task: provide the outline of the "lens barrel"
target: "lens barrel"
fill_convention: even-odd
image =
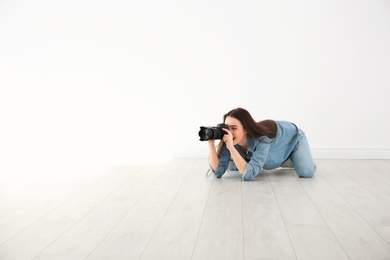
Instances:
[[[204,141],[221,139],[226,132],[221,128],[230,128],[225,124],[219,124],[215,127],[207,127],[201,126],[199,131],[198,134],[200,138],[200,141]]]

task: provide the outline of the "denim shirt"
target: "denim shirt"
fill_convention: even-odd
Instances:
[[[281,166],[289,157],[301,137],[304,133],[295,124],[285,121],[275,121],[277,125],[277,134],[273,139],[266,136],[262,136],[258,138],[254,138],[248,135],[248,146],[247,153],[244,153],[241,149],[239,145],[235,145],[235,147],[239,153],[245,160],[247,164],[242,178],[247,181],[252,180],[259,174],[262,169],[270,170]],[[221,178],[226,170],[237,171],[238,170],[233,160],[231,159],[230,152],[224,143],[220,153],[218,167],[215,172],[209,164],[210,168],[216,178]]]

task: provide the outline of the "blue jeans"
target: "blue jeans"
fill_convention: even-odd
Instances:
[[[290,159],[294,167],[295,172],[297,173],[299,177],[308,178],[313,177],[317,169],[316,163],[314,162],[310,149],[307,139],[304,133],[302,136],[290,155],[289,159]]]

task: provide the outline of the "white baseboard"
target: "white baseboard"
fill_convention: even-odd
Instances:
[[[312,154],[315,159],[390,159],[390,149],[312,149]],[[208,150],[200,148],[194,148],[190,149],[184,150],[176,154],[176,157],[181,158],[208,158]]]

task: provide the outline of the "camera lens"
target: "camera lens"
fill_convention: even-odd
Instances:
[[[214,140],[218,139],[222,139],[223,135],[227,133],[221,128],[227,128],[229,127],[225,124],[218,124],[217,127],[200,127],[200,130],[198,134],[200,138],[200,141]]]
[[[214,135],[214,131],[210,128],[202,127],[201,128],[198,134],[199,134],[200,140],[203,141],[212,140]]]

